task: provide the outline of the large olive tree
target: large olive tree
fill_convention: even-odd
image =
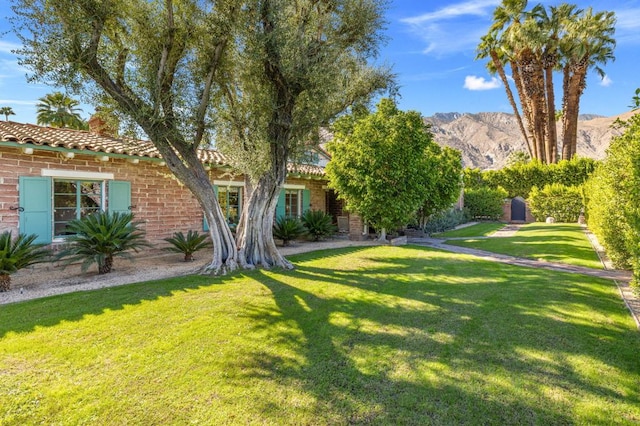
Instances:
[[[381,35],[384,2],[379,0],[302,1],[276,0],[262,0],[252,3],[255,7],[244,10],[242,17],[244,30],[235,40],[235,61],[229,65],[221,82],[221,103],[218,108],[218,129],[223,136],[219,141],[219,147],[247,177],[248,199],[238,229],[238,241],[241,262],[247,266],[292,266],[277,250],[272,233],[276,203],[287,173],[288,163],[301,157],[318,142],[319,129],[355,103],[367,102],[372,95],[391,84],[392,76],[386,67],[371,66],[367,61],[377,53]]]

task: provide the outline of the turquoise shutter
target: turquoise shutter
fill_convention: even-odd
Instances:
[[[311,203],[310,199],[311,193],[310,195],[310,190],[306,189],[302,191],[302,209],[301,214],[303,214],[311,208]]]
[[[108,181],[108,208],[109,212],[129,213],[131,209],[131,186],[130,182],[124,181]]]
[[[203,212],[203,231],[209,231],[209,227],[208,222],[206,217]],[[217,185],[213,185],[213,187],[216,199],[217,201],[218,193],[218,187]]]
[[[285,216],[285,202],[286,204],[285,197],[285,189],[281,189],[276,207],[275,218],[276,220],[280,218]]]
[[[21,233],[26,234],[37,234],[35,242],[47,244],[52,242],[52,225],[53,221],[52,208],[52,185],[50,177],[19,177],[19,228]]]

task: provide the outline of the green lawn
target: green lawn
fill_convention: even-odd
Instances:
[[[450,238],[473,237],[480,237],[489,235],[505,226],[505,223],[493,222],[480,222],[480,223],[455,230],[446,231],[441,233],[435,234],[432,236],[439,238]]]
[[[380,424],[638,424],[640,420],[640,334],[611,282],[577,275],[505,265],[421,247],[389,247],[384,246],[317,252],[293,257],[296,270],[251,271],[224,278],[186,277],[66,295],[0,307],[0,425],[221,424],[301,425]]]
[[[448,244],[479,249],[513,256],[568,264],[593,268],[602,269],[602,265],[591,244],[578,224],[557,224],[534,223],[525,225],[512,237],[490,238],[485,239],[449,240],[445,242]]]

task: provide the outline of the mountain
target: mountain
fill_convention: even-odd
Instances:
[[[432,116],[424,118],[425,123],[430,124],[436,142],[442,146],[449,146],[462,152],[464,166],[484,169],[498,169],[504,167],[510,154],[519,151],[526,151],[525,143],[520,132],[514,116],[506,113],[437,113]],[[600,159],[604,158],[606,151],[613,136],[619,135],[621,131],[611,127],[612,123],[618,118],[626,121],[634,112],[629,112],[615,117],[604,117],[591,114],[581,115],[578,127],[578,133],[577,152],[580,156]],[[560,126],[558,139],[561,141]]]

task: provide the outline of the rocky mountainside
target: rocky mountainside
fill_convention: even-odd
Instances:
[[[430,125],[436,141],[439,145],[452,147],[462,151],[464,166],[475,167],[485,170],[501,168],[505,165],[510,154],[519,151],[526,151],[526,147],[519,130],[514,115],[505,113],[438,113],[430,117],[425,117],[424,121]],[[580,156],[603,159],[612,137],[620,134],[620,130],[612,129],[611,125],[616,118],[627,119],[634,113],[629,112],[616,117],[605,117],[594,115],[583,114],[579,122],[577,151]]]

